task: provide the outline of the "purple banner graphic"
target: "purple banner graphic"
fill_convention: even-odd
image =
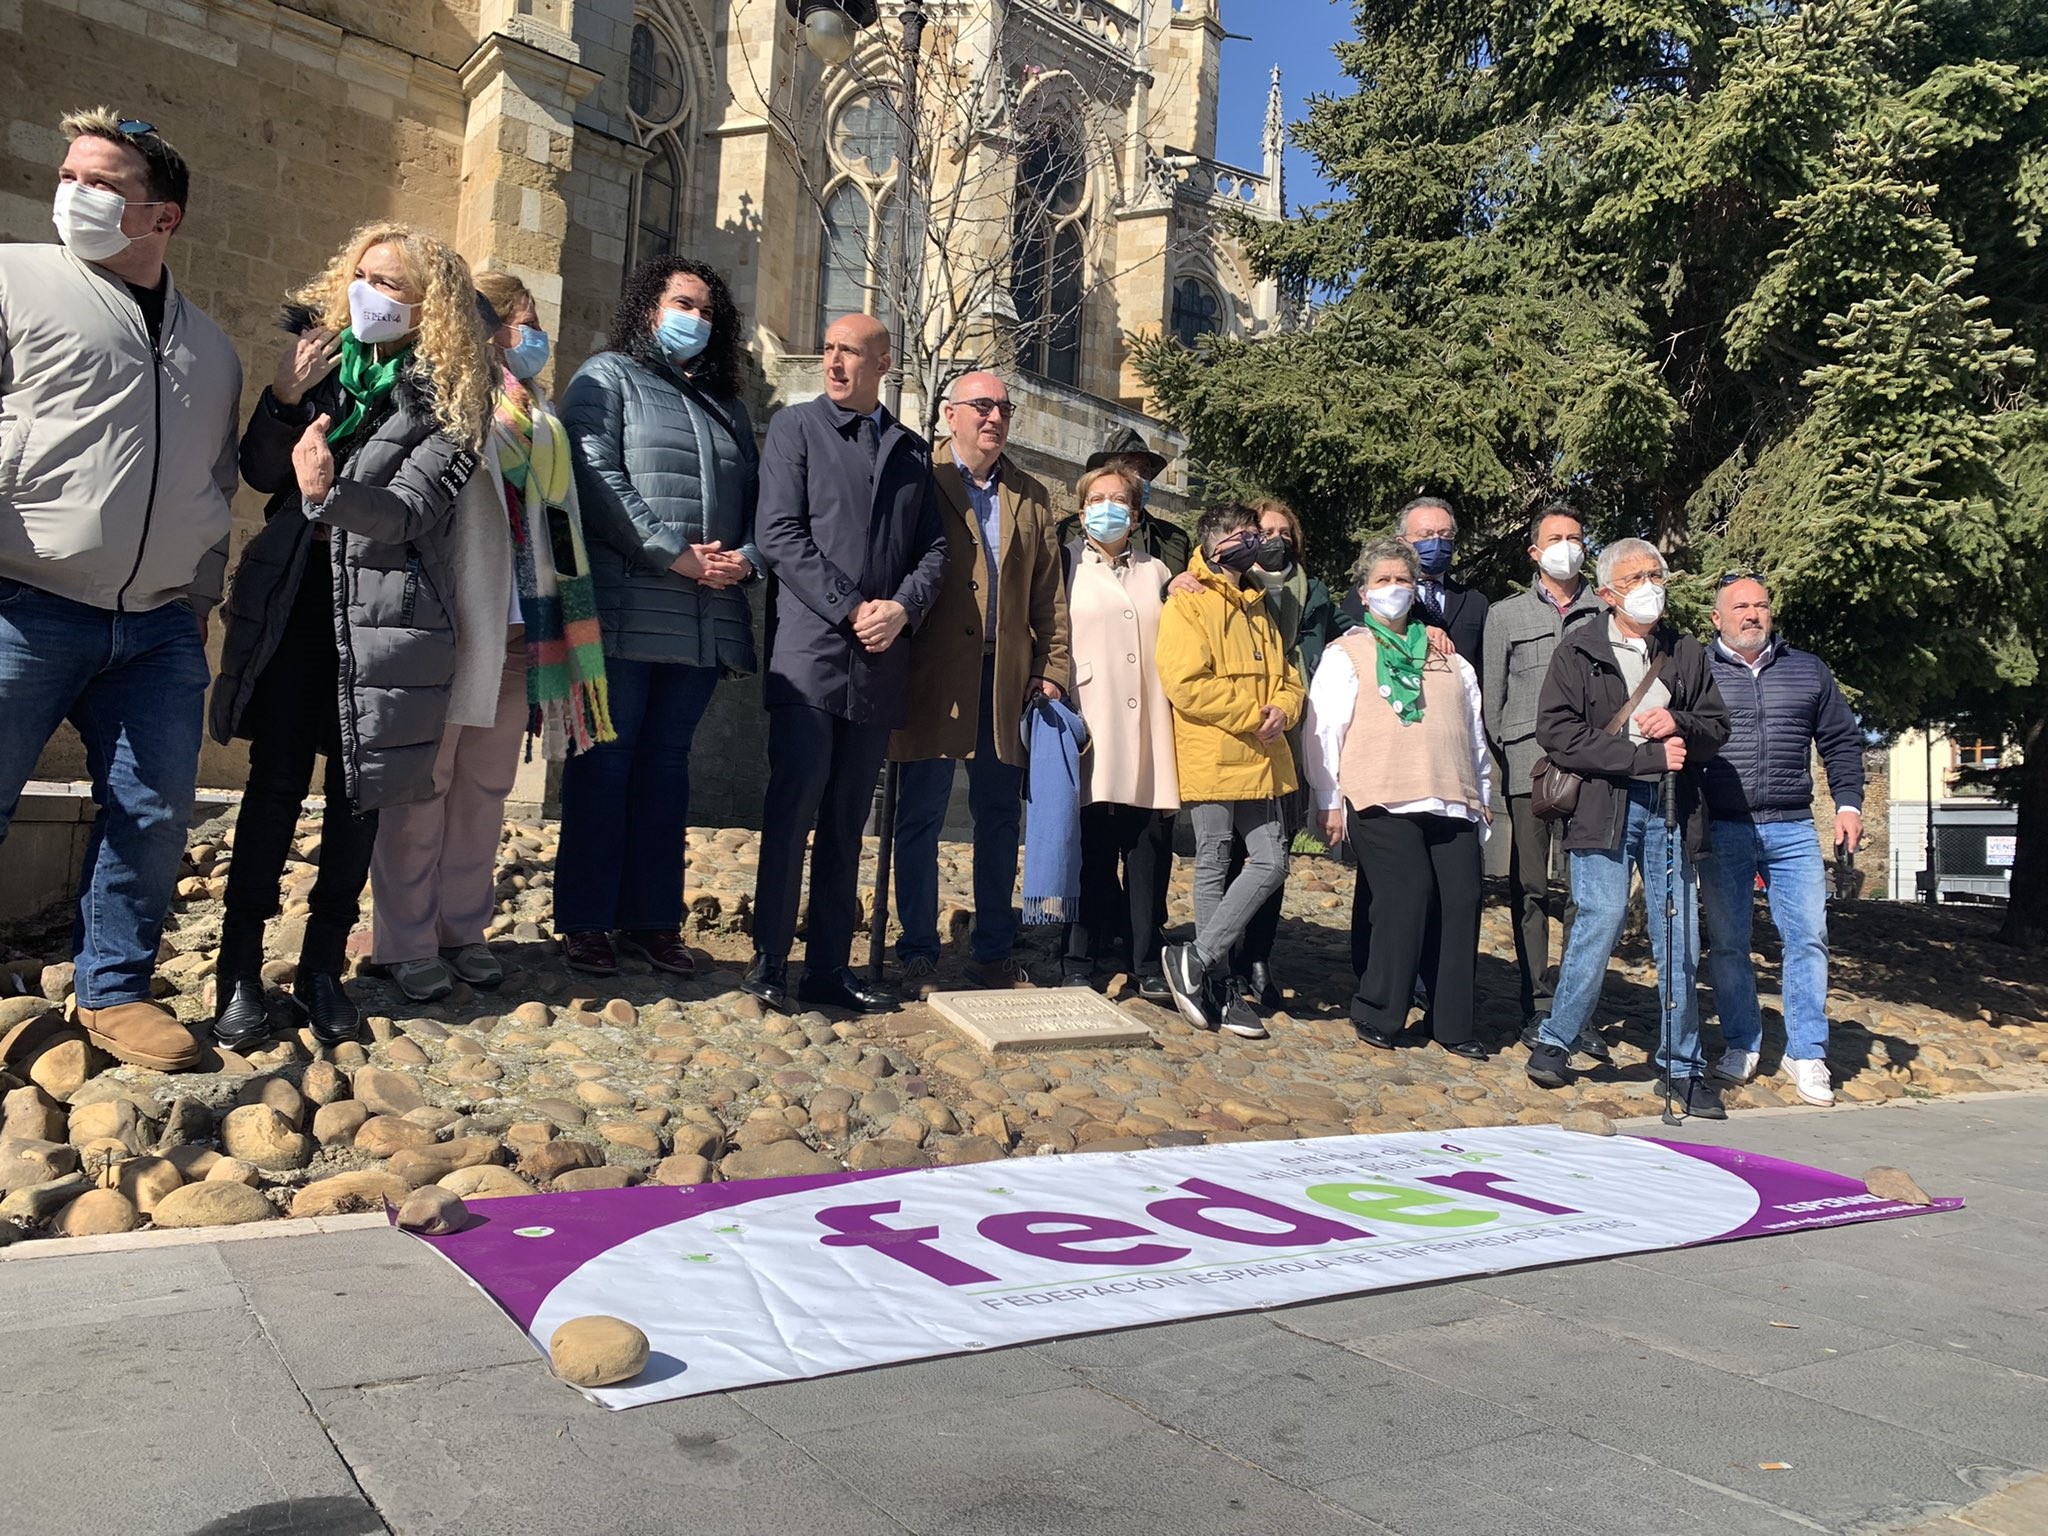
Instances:
[[[596,1313],[626,1318],[647,1333],[654,1353],[641,1377],[587,1394],[611,1408],[1000,1345],[1558,1263],[1955,1209],[1960,1199],[1918,1208],[1872,1196],[1858,1180],[1774,1158],[1644,1138],[1575,1136],[1551,1127],[1508,1127],[1037,1158],[943,1169],[887,1170],[697,1186],[566,1193],[477,1202],[467,1230],[426,1240],[507,1311],[541,1348],[563,1320]]]

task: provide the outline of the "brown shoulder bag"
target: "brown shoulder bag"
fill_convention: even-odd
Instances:
[[[1547,755],[1537,760],[1531,770],[1531,809],[1538,818],[1547,821],[1567,821],[1576,811],[1584,776],[1553,763]],[[1656,659],[1605,728],[1608,735],[1619,734],[1638,705],[1663,672],[1669,658],[1667,654]]]

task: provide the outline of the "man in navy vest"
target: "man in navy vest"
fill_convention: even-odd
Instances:
[[[1832,1104],[1833,1094],[1826,1060],[1828,964],[1825,866],[1813,820],[1812,749],[1818,745],[1835,806],[1834,843],[1854,850],[1862,838],[1863,735],[1829,668],[1817,657],[1773,638],[1770,596],[1760,579],[1724,577],[1712,612],[1719,638],[1709,651],[1713,674],[1731,721],[1730,739],[1704,769],[1713,856],[1702,863],[1701,895],[1709,953],[1706,965],[1725,1044],[1715,1075],[1735,1084],[1754,1077],[1760,1062],[1761,1018],[1750,949],[1755,885],[1761,873],[1782,945],[1782,996],[1787,1039],[1782,1066],[1798,1097],[1813,1105]]]

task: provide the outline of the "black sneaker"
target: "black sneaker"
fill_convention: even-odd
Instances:
[[[1176,1007],[1188,1022],[1199,1029],[1214,1031],[1220,1022],[1212,1002],[1208,978],[1197,963],[1193,944],[1167,946],[1162,953],[1162,967],[1166,983]]]
[[[360,1014],[338,975],[316,971],[309,973],[302,970],[291,995],[292,1002],[306,1017],[312,1033],[320,1045],[330,1047],[360,1039]]]
[[[1268,1037],[1268,1031],[1256,1013],[1245,1000],[1241,990],[1242,982],[1232,976],[1212,985],[1211,1000],[1220,1018],[1222,1029],[1240,1038],[1263,1039]]]
[[[1704,1076],[1659,1079],[1658,1092],[1674,1102],[1680,1113],[1687,1116],[1713,1120],[1727,1120],[1727,1113],[1719,1087]]]
[[[1530,1081],[1541,1087],[1555,1089],[1568,1086],[1572,1082],[1568,1052],[1545,1041],[1539,1041],[1531,1050],[1525,1070]]]

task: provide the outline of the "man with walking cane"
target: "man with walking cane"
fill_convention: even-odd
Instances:
[[[1565,839],[1578,915],[1562,961],[1553,1006],[1526,1063],[1530,1081],[1550,1089],[1570,1083],[1569,1055],[1591,1025],[1610,959],[1625,922],[1632,869],[1642,873],[1659,986],[1660,1024],[1657,1063],[1668,1112],[1725,1118],[1719,1092],[1701,1059],[1696,981],[1699,952],[1696,860],[1708,850],[1708,819],[1699,786],[1700,768],[1729,737],[1729,720],[1703,646],[1663,621],[1668,570],[1658,549],[1641,539],[1623,539],[1602,550],[1597,567],[1597,593],[1608,611],[1603,622],[1583,624],[1561,641],[1553,657],[1538,704],[1537,739],[1545,754],[1532,772],[1542,810],[1569,818]]]

